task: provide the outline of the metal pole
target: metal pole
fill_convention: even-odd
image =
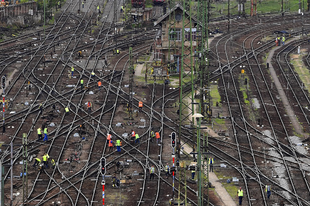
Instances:
[[[202,202],[202,198],[201,183],[201,155],[200,138],[200,133],[201,121],[201,117],[199,117],[199,124],[197,134],[197,153],[198,157],[197,162],[198,178],[197,180],[198,182],[198,206],[203,206]]]
[[[2,98],[3,102],[3,133],[5,133],[5,85],[6,77],[4,76],[2,76],[2,87],[3,91],[2,95],[3,99]]]
[[[172,184],[173,188],[173,192],[172,196],[174,199],[174,186],[175,176],[175,172],[173,169],[172,173],[173,177],[173,183]],[[173,164],[172,168],[176,167],[175,166],[175,151],[173,147],[173,151],[172,160]]]
[[[104,194],[105,184],[103,181],[102,188],[102,196],[103,206],[105,205],[105,195]]]
[[[11,194],[10,198],[11,196],[11,201],[10,205],[12,206],[13,204],[13,141],[11,141]]]
[[[4,187],[2,176],[3,172],[2,161],[0,158],[0,206],[4,206],[4,190],[3,185]]]
[[[44,8],[44,39],[45,37],[45,0],[43,0]]]

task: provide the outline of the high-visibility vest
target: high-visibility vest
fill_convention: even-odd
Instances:
[[[40,163],[42,161],[38,158],[35,158],[36,161]]]
[[[271,186],[270,185],[266,185],[265,188],[266,193],[267,191],[271,191]]]
[[[72,65],[71,70],[73,73],[74,71],[74,67]]]
[[[120,146],[121,142],[120,144],[120,140],[116,140],[116,146]]]
[[[47,161],[47,156],[45,154],[42,159],[44,160],[42,161]]]
[[[113,147],[113,141],[111,139],[109,142],[109,146],[108,144],[109,147]]]
[[[280,39],[280,37],[276,37],[278,38],[279,41]]]
[[[111,140],[111,134],[108,134],[107,136],[107,140]]]
[[[135,131],[132,131],[132,137],[135,137]]]
[[[150,137],[154,137],[155,136],[154,131],[151,131],[150,135],[152,136]]]
[[[285,41],[285,37],[282,37],[282,41],[284,42]]]
[[[238,190],[238,196],[243,196],[243,190],[241,189],[242,190]]]
[[[58,5],[60,5],[60,1],[58,1]]]
[[[167,164],[165,167],[165,171],[168,172],[169,170],[169,166]]]
[[[135,139],[139,139],[139,135],[137,134],[135,134]]]
[[[123,10],[123,6],[121,6],[122,11]]]
[[[69,112],[69,110],[67,106],[65,109],[66,112]]]
[[[154,174],[152,173],[155,173],[155,168],[153,167],[151,167],[150,172],[150,173]]]
[[[192,170],[191,173],[195,173],[195,170]]]
[[[53,160],[52,158],[51,163],[54,167],[55,163],[54,158]]]
[[[49,155],[47,154],[44,155],[48,158],[49,158]]]
[[[99,10],[99,4],[97,7],[97,10]]]
[[[82,85],[84,81],[83,80],[82,78],[80,82]]]
[[[101,86],[102,84],[100,80],[98,83],[98,86]]]
[[[209,164],[213,164],[214,163],[214,159],[213,158],[209,158]]]
[[[44,134],[48,134],[48,129],[46,127],[44,130]]]
[[[160,136],[159,132],[154,133],[156,134],[156,138],[159,139],[160,137]]]
[[[141,101],[139,101],[139,107],[143,107],[143,102]]]
[[[41,129],[42,128],[38,128],[37,131],[38,134],[42,134]]]
[[[91,102],[88,102],[87,105],[88,108],[92,107],[92,106]]]
[[[119,50],[117,48],[117,54],[119,54]]]

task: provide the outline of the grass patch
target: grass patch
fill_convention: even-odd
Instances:
[[[236,195],[237,194],[238,186],[234,185],[234,183],[227,183],[226,179],[232,179],[232,177],[225,176],[221,173],[216,170],[214,171],[216,175],[222,184],[222,185],[233,199]]]
[[[212,101],[212,106],[216,106],[216,102],[220,102],[221,101],[221,97],[218,90],[218,85],[211,85],[211,89],[210,93]]]
[[[290,62],[293,66],[296,73],[298,73],[299,78],[300,78],[304,85],[306,90],[310,91],[310,73],[306,66],[304,64],[302,58],[307,54],[302,54],[303,53],[299,54],[291,54],[290,57]]]
[[[225,125],[226,121],[225,123],[225,119],[215,118],[213,119],[215,123],[221,125]]]

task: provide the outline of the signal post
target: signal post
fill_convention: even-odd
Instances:
[[[173,150],[172,157],[173,166],[172,166],[171,170],[173,177],[173,181],[172,185],[173,191],[172,197],[174,198],[174,187],[175,173],[176,169],[175,168],[175,154],[176,138],[176,134],[177,133],[173,132],[171,134],[171,146]]]
[[[105,204],[105,197],[104,193],[105,187],[105,183],[104,176],[105,178],[106,168],[105,170],[106,166],[106,160],[103,156],[103,158],[101,158],[101,168],[102,180],[102,184],[101,182],[102,186],[102,202],[103,200],[102,204],[103,203],[102,205],[104,206]]]

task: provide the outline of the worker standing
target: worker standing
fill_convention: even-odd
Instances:
[[[113,150],[113,142],[114,141],[110,140],[108,146],[109,148],[109,152],[112,152]]]
[[[285,45],[285,37],[283,35],[282,40],[282,44]]]
[[[82,1],[82,8],[84,8],[84,1]]]
[[[142,101],[139,101],[139,111],[141,112],[142,111],[143,103]]]
[[[44,129],[44,137],[43,141],[48,141],[48,130],[46,126]]]
[[[89,113],[91,112],[92,104],[89,100],[87,103],[87,109]]]
[[[122,5],[121,8],[120,12],[123,13],[124,9]]]
[[[152,129],[150,133],[151,141],[152,143],[155,137],[155,134],[153,130]]]
[[[196,179],[195,178],[195,170],[194,166],[191,170],[192,180]]]
[[[157,132],[155,133],[156,137],[156,143],[159,144],[160,142],[160,136],[159,132]]]
[[[267,193],[267,197],[269,200],[271,193],[271,186],[270,185],[266,185],[265,187],[266,195]]]
[[[71,77],[73,77],[74,73],[74,67],[72,65],[71,70]]]
[[[54,169],[55,167],[55,160],[53,158],[51,161],[52,168]]]
[[[280,47],[281,43],[281,39],[280,36],[276,38],[278,39],[278,44]]]
[[[213,172],[213,168],[214,160],[211,156],[209,159],[210,172]]]
[[[112,139],[112,135],[110,134],[108,134],[107,137],[107,143],[109,143]]]
[[[98,87],[99,91],[100,91],[102,84],[100,80],[98,82]]]
[[[98,4],[97,7],[98,14],[100,14],[100,8]]]
[[[84,86],[84,80],[82,79],[80,80],[81,88],[82,89],[84,88],[83,84]]]
[[[116,140],[116,145],[118,153],[119,152],[121,152],[121,148],[120,144],[121,146],[121,142],[118,138],[118,140]]]
[[[153,179],[154,179],[155,173],[155,169],[153,165],[149,170],[150,170],[150,180]]]
[[[135,143],[139,143],[138,144],[140,143],[140,138],[138,134],[136,132],[135,137]]]
[[[45,168],[49,168],[48,163],[48,159],[49,157],[47,153],[44,155],[43,154],[43,159],[42,157]]]
[[[276,38],[275,43],[276,41],[276,46],[278,46],[278,38]]]
[[[37,129],[38,139],[38,141],[42,140],[43,136],[42,138],[42,131],[40,127]]]
[[[239,200],[239,205],[242,205],[243,191],[241,188],[241,186],[237,192],[237,193]]]
[[[168,164],[168,162],[165,167],[166,177],[167,179],[170,173],[170,168]]]
[[[33,167],[36,167],[37,164],[39,166],[41,162],[40,158],[35,158],[35,161]]]

